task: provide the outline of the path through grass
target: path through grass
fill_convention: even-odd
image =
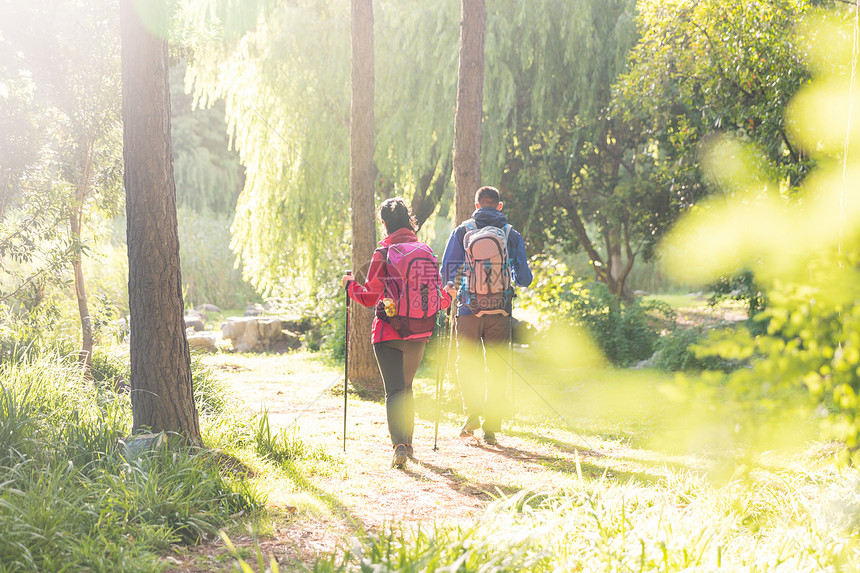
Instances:
[[[518,413],[495,447],[457,437],[460,420],[458,391],[450,381],[443,388],[438,448],[434,451],[435,366],[430,355],[416,382],[416,459],[404,471],[392,470],[383,404],[349,397],[346,453],[342,442],[343,420],[340,367],[307,353],[280,356],[220,355],[205,359],[224,375],[249,414],[267,410],[272,427],[317,452],[286,472],[275,468],[258,476],[258,485],[268,492],[271,515],[253,536],[236,532],[233,540],[250,555],[258,549],[279,561],[283,571],[303,567],[330,570],[348,554],[355,569],[360,556],[386,570],[436,570],[462,559],[468,571],[493,562],[503,570],[681,570],[689,566],[710,570],[814,570],[859,562],[855,538],[857,519],[856,471],[835,469],[829,449],[821,446],[768,456],[732,474],[714,454],[728,452],[730,429],[720,425],[718,415],[707,421],[690,419],[684,406],[668,402],[658,390],[668,379],[646,371],[617,371],[601,368],[573,368],[556,377],[521,348],[516,359],[520,377],[513,384]],[[181,571],[206,570],[193,568],[213,548],[205,548],[185,559]]]

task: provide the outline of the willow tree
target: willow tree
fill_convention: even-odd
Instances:
[[[331,284],[348,263],[346,255],[351,236],[349,207],[350,17],[348,1],[270,2],[269,10],[257,25],[235,37],[208,42],[190,65],[188,78],[201,106],[223,98],[231,136],[247,171],[233,226],[234,248],[253,283],[264,291],[316,292],[317,286]],[[444,192],[450,188],[452,132],[451,111],[455,102],[457,51],[456,6],[410,0],[388,0],[375,3],[374,59],[377,74],[375,84],[374,167],[376,188],[382,197],[398,194],[411,198],[421,223],[434,212]],[[192,22],[197,17],[193,11],[185,14]]]
[[[379,172],[379,193],[385,197],[400,194],[410,199],[412,209],[421,227],[436,212],[444,220],[451,216],[453,196],[452,191],[454,122],[451,115],[456,103],[458,59],[458,21],[460,13],[458,2],[423,2],[419,0],[379,2],[376,31],[376,78],[377,140],[375,162]],[[448,227],[436,231],[447,238]]]
[[[192,385],[189,347],[186,339],[181,285],[178,236],[171,145],[166,2],[149,2],[142,0],[122,0],[120,4],[122,48],[122,95],[124,175],[128,224],[129,281],[131,385],[133,416],[133,431],[174,432],[187,442],[197,444],[202,442]]]
[[[502,127],[487,132],[484,143],[485,180],[499,180],[509,219],[523,232],[531,252],[541,251],[545,245],[561,245],[570,250],[584,249],[588,253],[597,277],[614,286],[613,292],[622,293],[624,272],[628,272],[648,231],[641,224],[652,187],[642,171],[647,171],[647,149],[631,138],[637,133],[612,114],[612,85],[626,69],[628,53],[636,41],[635,0],[580,0],[542,3],[539,8],[510,0],[494,4],[487,17],[486,114]]]
[[[233,229],[234,246],[250,276],[263,288],[276,289],[284,285],[330,284],[346,263],[349,222],[348,208],[349,26],[348,4],[343,0],[272,1],[268,14],[237,40],[206,47],[188,70],[202,104],[223,97],[233,137],[248,174]],[[503,189],[509,217],[523,229],[532,252],[546,241],[579,245],[569,230],[575,220],[592,229],[594,211],[564,208],[553,203],[555,192],[575,197],[589,189],[573,189],[571,184],[598,139],[607,137],[606,119],[612,84],[626,66],[628,51],[635,41],[634,0],[550,0],[534,3],[500,0],[487,7],[486,20],[483,113],[488,119],[481,131],[481,171],[485,182],[498,182]],[[423,222],[435,212],[442,216],[437,236],[450,232],[446,217],[452,217],[453,121],[457,92],[459,3],[453,1],[381,0],[375,3],[375,157],[378,195],[406,195]],[[592,245],[602,245],[602,239],[588,236]]]
[[[349,4],[323,11],[300,2],[274,6],[256,28],[239,35],[234,42],[220,40],[209,44],[187,71],[200,105],[209,105],[220,98],[224,103],[230,136],[246,170],[245,184],[238,200],[232,229],[234,249],[253,284],[263,292],[306,291],[310,283],[334,282],[336,273],[347,266],[343,247],[349,219],[348,169],[349,163]]]

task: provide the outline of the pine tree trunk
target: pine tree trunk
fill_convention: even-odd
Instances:
[[[124,127],[124,175],[128,224],[127,237],[129,260],[129,298],[131,321],[130,349],[131,359],[131,395],[133,411],[133,432],[176,432],[187,443],[198,444],[202,442],[192,386],[189,348],[185,332],[179,258],[179,248],[171,145],[166,12],[166,3],[162,1],[121,0],[122,74],[122,111]]]
[[[455,115],[453,164],[455,195],[455,225],[469,218],[474,210],[474,196],[481,183],[481,153],[484,65],[484,45],[486,21],[485,0],[461,0],[461,14],[457,100]]]
[[[364,282],[368,265],[376,245],[376,230],[374,208],[374,49],[372,0],[351,0],[352,50],[350,137],[350,185],[352,240],[352,261],[357,280]],[[370,333],[373,316],[372,310],[352,302],[350,308],[349,359],[349,379],[361,390],[379,391],[382,387],[381,379],[372,349]]]

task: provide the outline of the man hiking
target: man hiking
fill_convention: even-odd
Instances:
[[[522,236],[508,224],[506,218],[501,212],[503,206],[498,189],[484,185],[475,194],[475,211],[470,219],[454,229],[448,241],[441,266],[442,281],[453,284],[460,277],[456,323],[458,355],[456,365],[467,418],[461,430],[461,437],[473,436],[475,430],[482,428],[485,444],[496,445],[496,433],[501,430],[501,422],[505,409],[504,383],[510,368],[505,359],[507,343],[511,335],[513,284],[525,287],[531,284],[533,276],[528,264]]]

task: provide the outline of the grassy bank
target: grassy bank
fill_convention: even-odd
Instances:
[[[128,367],[124,356],[98,356],[96,384],[84,379],[74,360],[55,354],[44,354],[0,367],[0,571],[161,571],[165,566],[161,556],[176,544],[193,544],[209,539],[260,509],[264,501],[247,475],[247,467],[226,453],[191,448],[179,450],[162,447],[141,450],[124,446],[132,422],[128,394],[114,392],[115,377]],[[207,442],[228,441],[255,445],[259,440],[252,425],[232,418],[220,383],[197,364],[195,370],[196,399]]]

